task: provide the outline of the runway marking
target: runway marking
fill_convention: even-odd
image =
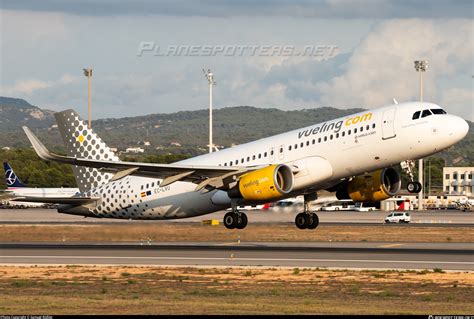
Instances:
[[[397,247],[405,245],[406,244],[397,243],[399,244],[387,244],[379,246],[377,247],[380,248],[384,248]]]
[[[414,261],[392,260],[366,260],[358,259],[354,260],[346,259],[297,259],[275,258],[258,258],[234,257],[232,260],[228,257],[169,257],[151,256],[145,257],[123,256],[124,257],[106,256],[103,257],[99,256],[1,256],[0,261],[4,258],[28,258],[30,259],[35,258],[56,259],[60,258],[67,259],[121,259],[138,260],[142,259],[159,260],[221,260],[244,261],[280,261],[321,262],[343,262],[388,263],[400,263],[437,264],[451,264],[470,265],[474,265],[474,262],[461,262],[439,261]]]
[[[237,244],[238,246],[238,242],[230,242],[228,243],[219,243],[215,246],[233,246]]]

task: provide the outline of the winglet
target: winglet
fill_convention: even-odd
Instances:
[[[24,126],[23,125],[23,129],[33,147],[35,151],[39,157],[45,160],[50,160],[54,159],[54,157],[38,138],[34,135],[28,127]]]
[[[23,129],[27,136],[35,151],[40,158],[44,160],[53,161],[70,164],[77,165],[76,163],[77,159],[70,157],[58,155],[49,151],[44,145],[31,131],[28,127],[24,126],[23,125]]]

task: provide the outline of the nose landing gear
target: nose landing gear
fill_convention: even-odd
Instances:
[[[422,190],[422,186],[421,183],[414,181],[413,170],[415,166],[415,161],[411,160],[407,160],[405,161],[400,163],[401,167],[409,176],[410,177],[410,181],[407,185],[407,191],[410,193],[418,193]]]
[[[407,188],[408,192],[413,193],[419,193],[421,191],[422,187],[420,183],[412,181],[407,184]]]

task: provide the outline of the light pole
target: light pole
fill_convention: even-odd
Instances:
[[[423,100],[423,74],[426,70],[428,66],[428,61],[424,60],[418,60],[414,61],[415,70],[420,73],[419,82],[419,92],[420,102],[424,101]],[[423,181],[423,159],[420,159],[418,163],[419,163],[419,173],[418,180],[421,185],[424,186]],[[421,190],[418,194],[418,210],[422,210],[423,208],[423,195],[424,191],[423,186]]]
[[[432,162],[430,158],[428,165],[429,163],[428,170],[429,177],[428,186],[428,196],[432,195],[431,194],[431,162]]]
[[[203,68],[203,72],[205,76],[205,77],[208,81],[209,87],[209,153],[212,153],[213,149],[213,130],[212,132],[213,127],[212,108],[212,87],[217,84],[214,80],[213,74],[209,68],[206,72]]]
[[[429,157],[427,161],[423,161],[428,163],[427,165],[429,166],[423,168],[428,172],[424,172],[424,176],[428,176],[428,181],[426,184],[427,192],[429,197],[432,193],[431,192],[431,172],[432,162],[433,158]]]
[[[91,129],[91,85],[92,69],[90,68],[86,69],[83,69],[84,73],[84,74],[88,79],[88,128]]]

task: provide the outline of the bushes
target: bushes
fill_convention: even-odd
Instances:
[[[40,159],[32,149],[16,149],[7,151],[3,150],[0,150],[0,162],[9,162],[17,175],[24,183],[31,187],[75,187],[76,185],[71,166],[52,162],[47,162]],[[0,188],[5,188],[6,186],[4,182],[0,182]]]

